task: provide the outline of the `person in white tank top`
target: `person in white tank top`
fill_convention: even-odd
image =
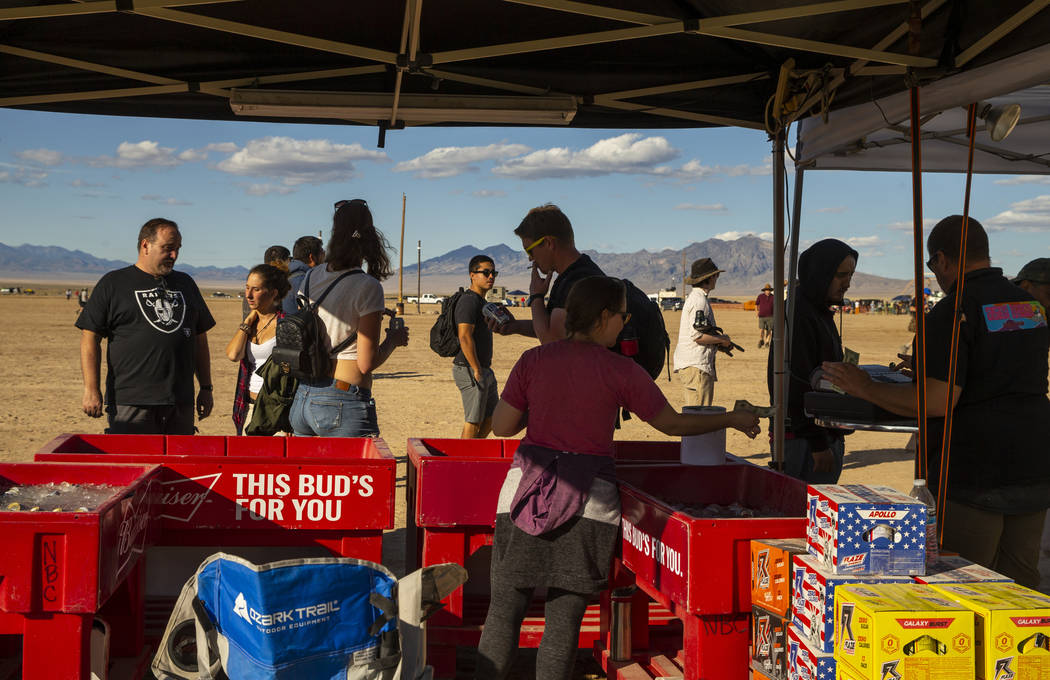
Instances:
[[[254,266],[247,277],[245,288],[245,300],[251,310],[240,325],[226,348],[227,357],[232,361],[240,363],[232,416],[238,435],[242,434],[245,424],[250,421],[255,399],[262,386],[262,378],[255,372],[269,357],[276,343],[276,323],[282,315],[281,301],[290,289],[287,274],[284,270],[266,263]]]

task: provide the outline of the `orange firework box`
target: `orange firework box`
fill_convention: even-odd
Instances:
[[[977,678],[1000,680],[1006,678],[1050,678],[1050,597],[1014,583],[963,583],[932,586],[950,599],[974,611],[976,618],[975,642]]]
[[[920,584],[840,585],[835,591],[835,635],[834,654],[838,668],[849,666],[846,677],[856,676],[855,680],[893,680],[920,678],[943,680],[972,680],[974,676],[974,613],[931,587]]]
[[[805,538],[795,539],[767,539],[751,541],[751,603],[783,617],[788,616],[791,605],[792,567],[792,555],[807,553]]]
[[[773,680],[772,678],[764,673],[760,670],[753,667],[751,669],[751,680]]]

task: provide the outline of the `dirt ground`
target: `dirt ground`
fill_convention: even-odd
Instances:
[[[0,401],[0,461],[26,461],[49,440],[62,433],[101,433],[105,422],[85,416],[81,410],[82,383],[79,362],[80,331],[74,327],[79,305],[58,295],[0,296],[0,362],[5,368],[7,398]],[[410,345],[397,351],[377,373],[374,388],[382,437],[399,460],[399,488],[404,488],[406,439],[410,437],[458,437],[462,423],[461,402],[451,376],[451,360],[438,357],[428,347],[429,330],[438,313],[437,305],[425,305],[418,315],[414,305],[407,305],[406,323],[410,330]],[[720,309],[715,311],[718,322],[746,351],[733,357],[719,355],[715,404],[731,407],[735,399],[746,399],[757,405],[767,404],[766,375],[767,349],[757,349],[758,328],[754,312]],[[907,435],[860,432],[848,437],[843,482],[887,484],[907,492],[912,483],[912,456],[904,451]],[[237,368],[222,352],[241,320],[239,299],[208,299],[218,325],[209,333],[216,407],[211,416],[198,424],[202,434],[231,435],[235,432],[230,416]],[[860,353],[862,363],[887,363],[908,339],[906,316],[857,315],[844,317],[844,344]],[[536,341],[515,336],[495,338],[494,371],[501,386],[519,355]],[[732,430],[727,437],[727,450],[762,465],[769,459],[770,443],[765,432],[753,441]],[[670,440],[638,419],[632,419],[615,435],[622,440]],[[681,388],[665,374],[657,381],[673,406],[682,406]],[[404,567],[399,540],[392,540],[384,561],[399,574]],[[681,312],[664,312],[673,345],[677,338]],[[405,503],[403,496],[397,499],[397,528],[404,527]],[[579,678],[596,677],[593,666],[582,659]],[[571,404],[572,394],[566,394],[566,404]]]
[[[79,330],[74,327],[79,305],[60,296],[2,296],[0,302],[0,362],[5,368],[8,398],[0,402],[0,461],[31,460],[33,453],[53,437],[66,432],[101,433],[105,422],[85,416],[80,409],[82,385],[79,361]],[[376,374],[374,390],[382,436],[396,456],[403,457],[407,437],[457,437],[462,425],[461,403],[451,375],[451,360],[440,358],[428,348],[429,329],[436,318],[437,305],[424,305],[418,315],[414,305],[406,305],[406,323],[410,330],[410,345],[397,351]],[[731,357],[719,354],[715,404],[730,407],[736,399],[746,399],[756,404],[768,404],[765,375],[768,350],[757,348],[758,332],[754,312],[720,309],[715,312],[718,322],[746,351]],[[907,435],[859,432],[847,438],[847,452],[843,481],[887,484],[908,491],[912,478],[910,456],[903,451]],[[237,366],[222,355],[240,320],[240,300],[219,298],[207,300],[218,325],[209,333],[216,407],[210,417],[198,423],[201,434],[234,434],[231,413]],[[906,316],[846,315],[843,326],[844,344],[860,353],[862,363],[887,363],[908,339]],[[519,355],[536,341],[513,336],[495,338],[494,371],[501,386]],[[727,450],[759,463],[769,459],[769,442],[765,432],[753,441],[732,430],[727,437]],[[670,440],[638,419],[631,419],[617,434],[617,440]],[[675,408],[682,406],[682,391],[674,379],[668,383],[666,373],[657,381]],[[665,312],[665,322],[675,343],[681,312]]]

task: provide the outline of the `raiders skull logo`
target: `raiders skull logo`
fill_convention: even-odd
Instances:
[[[185,315],[185,302],[182,291],[158,288],[135,291],[136,299],[145,319],[155,328],[165,333],[172,333],[181,328]]]

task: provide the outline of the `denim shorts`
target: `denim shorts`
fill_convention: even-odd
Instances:
[[[293,401],[289,418],[295,435],[300,436],[345,437],[374,437],[379,435],[375,403],[369,390],[353,386],[347,392],[333,386],[334,380],[328,379],[312,383],[300,382]]]

